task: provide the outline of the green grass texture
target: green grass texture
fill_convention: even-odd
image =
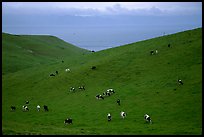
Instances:
[[[202,28],[198,28],[169,35],[162,36],[96,52],[91,52],[65,42],[53,36],[29,35],[15,35],[2,33],[2,134],[5,135],[202,135]],[[100,100],[95,98],[96,94],[101,94],[109,88],[113,88],[115,93]],[[27,99],[31,102],[27,105],[31,109],[27,112],[22,112],[22,107]],[[152,120],[152,124],[146,123],[143,117],[145,113],[149,114]],[[64,120],[70,116],[73,120],[73,124],[69,125],[64,125]],[[120,111],[125,111],[128,116],[124,119],[120,118]],[[112,116],[112,121],[108,122],[106,117],[109,112]],[[158,50],[157,55],[150,55],[150,50]],[[49,109],[48,113],[43,110],[43,105],[47,105]],[[182,80],[184,84],[180,86],[177,82],[178,78]],[[48,76],[56,71],[60,73],[53,77]],[[82,85],[86,86],[84,91],[77,88]],[[10,106],[12,105],[16,106],[16,110],[12,112]],[[116,102],[118,98],[122,101],[120,107]],[[36,107],[39,103],[42,109],[38,112]],[[70,92],[70,87],[75,87],[75,92]],[[66,67],[70,69],[70,72],[65,72]],[[91,69],[93,65],[97,69]],[[167,47],[169,43],[172,47]]]

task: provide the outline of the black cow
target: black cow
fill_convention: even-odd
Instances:
[[[50,76],[56,76],[54,74],[50,74]]]
[[[120,99],[118,99],[117,102],[118,105],[120,105]]]
[[[44,105],[43,108],[44,106],[44,111],[48,111],[48,106]]]
[[[58,71],[56,71],[57,76],[58,75]]]
[[[92,66],[92,68],[90,69],[95,70],[96,68],[96,66]]]
[[[15,106],[11,106],[11,111],[15,111],[16,109],[16,107]]]
[[[169,49],[171,46],[169,43],[168,45]]]
[[[150,55],[153,55],[154,53],[154,51],[152,49],[150,52]]]
[[[66,124],[72,124],[72,118],[68,118],[64,120],[64,124],[68,125]]]

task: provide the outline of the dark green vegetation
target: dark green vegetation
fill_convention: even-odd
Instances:
[[[3,134],[103,134],[123,134],[146,135],[150,134],[175,135],[202,134],[202,28],[191,30],[147,40],[93,53],[67,44],[54,37],[48,36],[15,36],[6,34],[2,34],[3,38],[3,67],[2,84],[3,88],[2,97],[2,130]],[[102,100],[96,100],[95,94],[101,94],[108,88],[114,88],[116,93]],[[38,104],[42,106],[48,104],[49,112],[40,111],[40,112],[35,111]],[[22,112],[21,108],[24,104],[25,100],[29,100],[30,112]],[[145,113],[149,114],[152,118],[153,124],[145,123],[143,117]],[[68,92],[71,86],[76,88],[84,84],[86,91],[75,90],[75,92]],[[65,126],[63,122],[66,117],[72,117],[74,124]],[[121,119],[119,114],[123,109],[127,114],[126,119]],[[53,78],[48,75],[56,70],[60,73]],[[107,122],[107,113],[111,113],[113,118],[111,122]],[[150,50],[158,49],[158,55],[150,55]],[[183,79],[184,85],[179,86],[177,83],[178,78]],[[15,112],[10,111],[10,105],[15,105],[17,108]],[[116,101],[119,97],[121,101],[121,106],[117,105]],[[65,72],[65,68],[70,68],[72,72]],[[28,49],[34,51],[32,54],[27,51]],[[96,66],[95,70],[90,69],[92,66]],[[171,44],[171,49],[166,45]],[[61,62],[63,57],[64,63]]]

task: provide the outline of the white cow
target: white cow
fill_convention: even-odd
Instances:
[[[37,111],[40,111],[40,105],[37,105]]]
[[[123,111],[120,112],[121,118],[125,119],[123,118],[125,118],[127,114]]]
[[[158,54],[158,50],[156,48],[155,53],[156,54]]]
[[[149,115],[147,114],[144,115],[144,120],[147,122],[152,123],[152,121]]]

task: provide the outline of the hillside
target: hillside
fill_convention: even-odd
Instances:
[[[89,52],[88,51],[75,46],[65,42],[62,40],[56,37],[47,35],[15,35],[4,33],[2,33],[2,48],[3,52],[2,56],[3,66],[3,74],[13,72],[15,72],[21,69],[26,69],[26,68],[38,65],[49,64],[53,64],[57,62],[60,62],[66,58],[68,58],[72,59],[77,57],[78,59],[79,55],[82,55]]]
[[[62,135],[66,134],[89,135],[148,135],[198,135],[202,134],[202,28],[191,30],[155,38],[101,51],[84,55],[73,60],[66,58],[64,63],[60,62],[38,66],[34,66],[11,73],[8,73],[2,76],[2,130],[3,134],[42,134],[49,135],[58,134]],[[102,94],[107,88],[113,88],[117,92],[101,100],[96,100],[95,94]],[[21,108],[26,99],[30,101],[29,107],[30,112],[22,112]],[[44,112],[43,109],[39,112],[35,111],[38,104],[42,106],[46,105],[50,108],[49,112]],[[152,117],[153,124],[145,123],[143,117],[146,112]],[[73,120],[73,125],[64,125],[64,119],[71,116]],[[126,119],[121,119],[119,115],[120,111],[125,111],[127,115]],[[111,113],[112,117],[112,122],[107,122],[107,113]],[[60,71],[58,75],[50,78],[49,74],[56,71]],[[17,108],[15,112],[10,111],[10,105],[15,105]],[[158,49],[158,54],[154,55],[150,55],[150,51]],[[177,79],[182,79],[184,85],[177,85]],[[86,91],[82,91],[77,88],[84,84]],[[70,87],[76,87],[76,92],[70,92]],[[117,105],[116,101],[119,97],[121,101],[121,106]],[[65,72],[65,68],[70,68],[71,72]],[[96,69],[91,69],[92,66],[96,66]],[[169,43],[172,47],[167,47]]]

